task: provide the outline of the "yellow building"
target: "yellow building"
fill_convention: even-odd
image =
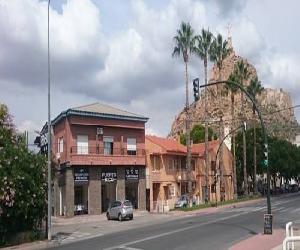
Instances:
[[[146,164],[147,188],[149,191],[149,206],[150,211],[163,212],[173,208],[176,201],[180,196],[188,193],[188,173],[186,164],[187,150],[185,146],[173,139],[168,139],[155,136],[146,136],[145,144],[146,154]],[[203,203],[205,198],[205,172],[204,147],[204,143],[200,144],[194,144],[192,147],[191,174],[193,198],[196,203]],[[222,184],[223,197],[227,200],[233,198],[232,171],[232,157],[230,151],[224,145],[223,156],[224,167],[222,169]],[[221,200],[219,178],[216,187],[214,182],[215,178],[215,172],[210,169],[208,178],[209,194],[209,200],[214,201],[216,198],[216,190],[218,200]],[[209,143],[209,161],[213,162],[219,145],[217,140]]]

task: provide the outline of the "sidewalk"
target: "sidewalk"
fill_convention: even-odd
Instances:
[[[231,250],[254,250],[252,249],[259,250],[263,250],[282,249],[281,245],[285,237],[285,231],[281,229],[277,229],[279,230],[274,230],[272,235],[268,235],[260,234],[254,236],[246,239],[234,245],[229,249]]]
[[[187,211],[187,212],[179,210],[175,210],[168,212],[168,214],[176,216],[181,216],[179,215],[185,216],[200,215],[205,214],[209,214],[211,213],[220,211],[227,208],[238,208],[243,206],[249,204],[255,203],[266,199],[264,198],[256,198],[258,199],[254,199],[245,201],[240,201],[240,202],[223,205],[219,205],[218,207],[209,207],[191,211]]]

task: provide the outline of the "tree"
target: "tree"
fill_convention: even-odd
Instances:
[[[254,172],[253,176],[254,178],[254,192],[256,195],[258,191],[257,186],[257,177],[256,179],[257,173],[256,175],[257,170],[256,151],[256,128],[255,111],[255,107],[253,103],[252,113],[253,115],[253,125],[254,135],[253,140],[254,146],[253,157],[254,163],[253,161],[254,167]],[[257,76],[253,79],[252,79],[249,86],[247,86],[247,90],[248,92],[252,97],[255,103],[256,103],[256,98],[258,94],[259,96],[264,89],[262,86],[260,81],[259,81]]]
[[[231,116],[232,120],[231,127],[231,131],[234,131],[235,128],[235,114],[234,110],[235,102],[235,94],[237,93],[238,89],[239,88],[235,85],[230,83],[227,83],[225,86],[226,91],[231,94]],[[235,141],[236,133],[234,132],[232,134],[232,142],[233,162],[233,177],[234,195],[236,199],[237,197],[237,180],[236,157],[236,143]],[[236,78],[234,74],[231,74],[228,80],[233,82],[237,82]]]
[[[189,103],[188,84],[189,80],[188,79],[188,67],[189,55],[194,51],[196,38],[194,35],[194,32],[190,24],[182,22],[180,27],[181,28],[177,30],[177,34],[174,38],[175,46],[173,51],[172,56],[178,56],[182,55],[185,66],[185,74],[186,96],[186,103],[185,107],[186,117],[186,121],[187,143],[187,163],[188,177],[189,175],[188,182],[188,192],[191,199],[192,186],[191,175],[191,149],[190,140],[189,109]]]
[[[45,158],[32,152],[28,151],[24,138],[16,133],[11,118],[5,105],[0,104],[0,181],[1,185],[0,194],[0,245],[6,244],[10,239],[16,237],[17,232],[26,231],[32,231],[33,236],[37,233],[42,221],[45,216],[46,192],[47,185],[46,180]]]
[[[190,137],[194,144],[195,143],[201,143],[205,142],[205,127],[201,126],[203,125],[195,124],[197,125],[194,125],[190,133]],[[216,134],[214,132],[212,128],[208,127],[208,133],[209,141],[215,138],[216,138]],[[180,140],[181,144],[186,145],[186,134],[181,134],[180,136]]]
[[[217,66],[218,70],[218,76],[220,81],[222,78],[221,69],[222,71],[223,62],[228,55],[229,55],[232,50],[228,45],[228,44],[227,40],[223,40],[222,34],[218,34],[216,38],[215,37],[213,41],[209,52],[211,61],[215,62]],[[217,95],[219,99],[219,114],[220,118],[219,131],[219,143],[221,144],[224,137],[223,133],[224,133],[222,117],[223,117],[223,114],[221,109],[222,105],[221,100],[222,94],[220,85],[217,85]],[[220,188],[222,187],[223,179],[223,173],[222,169],[223,165],[223,145],[220,146],[220,152],[219,163],[220,173],[221,171],[220,180]]]
[[[208,30],[202,29],[201,34],[202,35],[197,36],[197,45],[195,48],[195,53],[199,56],[201,60],[203,60],[204,65],[204,69],[205,85],[207,85],[207,66],[209,57],[209,53],[210,53],[213,40],[213,36],[211,32]],[[206,187],[205,194],[205,199],[208,200],[208,170],[210,169],[209,165],[208,154],[208,138],[209,134],[208,129],[208,124],[207,117],[208,119],[207,108],[207,87],[205,87],[204,90],[204,103],[205,107],[204,108],[205,130],[205,167],[206,165],[205,178]]]
[[[244,63],[244,60],[240,60],[235,64],[234,71],[235,78],[241,86],[244,86],[245,85],[245,81],[249,79],[250,74],[248,70],[248,67],[246,63]],[[247,167],[246,150],[247,152],[246,145],[246,137],[245,130],[243,130],[243,156],[244,160],[243,161],[244,185],[244,189],[245,195],[248,195],[248,184]],[[243,120],[245,120],[244,111],[244,94],[242,90],[241,93],[241,115]]]
[[[299,176],[300,172],[300,148],[288,141],[273,137],[268,136],[269,148],[269,161],[270,173],[272,177],[273,181],[273,190],[276,190],[276,179],[280,178],[281,182],[283,177],[286,181],[286,183],[293,178],[293,179],[297,180]],[[257,151],[257,173],[260,174],[266,173],[267,170],[264,164],[264,149],[263,147],[264,141],[261,128],[260,126],[255,129],[257,138],[256,139],[257,143],[256,147]],[[243,170],[243,137],[242,132],[238,132],[236,139],[236,144],[237,148],[236,152],[237,160],[237,178],[238,186],[242,186],[243,179],[241,178],[241,174]],[[253,180],[254,168],[254,158],[253,154],[254,144],[254,128],[246,130],[246,136],[248,144],[247,149],[247,164],[250,175]],[[261,192],[264,186],[260,186]]]
[[[244,162],[244,158],[243,153],[244,155],[243,138],[243,131],[241,131],[237,133],[236,138],[236,155],[237,177],[237,181],[238,187],[242,187],[244,181],[243,170]],[[253,157],[253,150],[254,146],[253,141],[254,128],[249,128],[251,129],[247,129],[245,133],[247,144],[246,152],[247,156],[246,161],[247,159],[247,169],[249,174],[252,178],[253,180],[253,164],[254,160]],[[267,169],[264,169],[263,160],[264,160],[263,147],[264,142],[263,140],[261,127],[256,128],[257,144],[256,149],[257,147],[257,173],[260,174],[264,173]],[[240,189],[239,192],[240,193],[245,191]]]

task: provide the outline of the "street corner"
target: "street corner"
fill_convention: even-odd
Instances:
[[[282,243],[284,239],[285,231],[281,229],[278,229],[274,230],[272,235],[267,235],[260,233],[252,237],[242,240],[231,247],[228,249],[233,250],[254,250],[252,249],[259,250],[269,250],[277,247],[282,244]]]

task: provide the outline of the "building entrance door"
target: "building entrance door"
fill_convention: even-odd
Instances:
[[[75,209],[74,213],[75,215],[86,214],[88,213],[88,184],[83,183],[85,184],[79,183],[81,184],[76,183],[76,184],[74,187],[74,203]]]
[[[132,203],[134,208],[137,209],[138,207],[138,182],[134,181],[135,182],[131,182],[127,181],[125,185],[125,198],[128,200]]]
[[[101,204],[102,212],[106,212],[110,204],[116,200],[116,181],[112,182],[108,182],[102,183],[101,188]]]

